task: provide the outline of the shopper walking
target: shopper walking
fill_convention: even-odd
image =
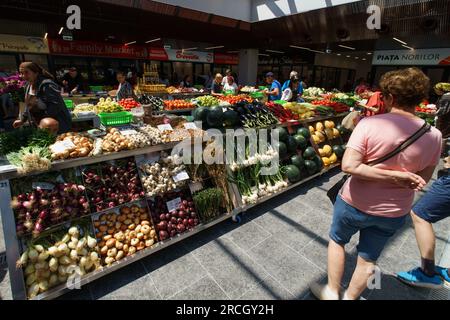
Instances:
[[[357,265],[349,285],[342,298],[348,300],[358,299],[367,286],[367,282],[374,270],[375,264],[387,242],[402,226],[411,209],[415,191],[419,191],[426,185],[439,161],[442,140],[441,133],[435,128],[426,127],[423,120],[415,116],[415,107],[427,96],[430,86],[430,81],[423,72],[415,67],[386,73],[382,78],[380,84],[383,94],[383,100],[390,113],[363,119],[355,129],[348,143],[342,164],[342,171],[352,175],[346,182],[336,200],[328,250],[328,282],[325,286],[313,282],[310,287],[313,294],[318,298],[324,300],[340,299],[341,281],[344,273],[345,257],[345,246],[353,235],[359,232],[358,256]],[[392,154],[404,141],[415,141],[405,149],[379,164],[371,166],[367,164]],[[421,137],[416,140],[411,139],[416,135]]]
[[[414,225],[416,237],[421,257],[421,266],[406,272],[399,272],[397,275],[400,280],[410,285],[420,287],[439,289],[444,285],[450,288],[450,269],[435,265],[435,245],[436,241],[433,227],[432,225],[450,216],[450,157],[447,157],[445,166],[446,170],[442,172],[441,176],[432,185],[425,195],[419,201],[413,208],[411,214]]]
[[[268,96],[268,101],[273,101],[280,100],[282,92],[281,91],[281,85],[279,81],[274,78],[274,74],[272,72],[268,72],[266,75],[266,82],[270,87],[270,89],[265,89],[267,90],[263,92]]]
[[[20,71],[24,78],[28,83],[25,93],[25,100],[26,108],[24,113],[20,115],[20,119],[15,121],[13,125],[15,129],[22,126],[28,121],[33,125],[54,131],[55,129],[60,133],[68,132],[71,128],[71,117],[62,97],[60,88],[53,80],[53,76],[40,66],[33,62],[23,62],[20,66]]]

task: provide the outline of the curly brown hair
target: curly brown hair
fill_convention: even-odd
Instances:
[[[430,90],[430,80],[419,68],[408,68],[406,69],[398,70],[389,72],[383,75],[380,81],[380,88],[384,95],[392,95],[396,103],[400,107],[412,108],[420,104],[423,100],[427,98]]]

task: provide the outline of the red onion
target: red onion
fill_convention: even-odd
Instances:
[[[159,222],[157,226],[158,228],[158,230],[167,230],[167,225],[168,225],[166,221],[162,221],[160,222]]]
[[[177,232],[177,230],[176,229],[172,229],[170,233],[171,238],[172,237],[176,236]]]
[[[166,219],[166,215],[164,214],[160,214],[160,218],[159,216],[160,220],[161,221],[167,220]]]
[[[178,224],[177,227],[177,231],[180,233],[184,233],[182,232],[186,231],[186,228],[184,224]]]
[[[169,233],[168,235],[167,231],[165,231],[161,230],[160,232],[159,230],[159,236],[162,241],[168,239],[169,237]],[[174,231],[173,229],[172,231]]]

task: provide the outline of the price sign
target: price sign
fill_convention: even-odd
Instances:
[[[169,212],[171,212],[177,210],[180,206],[182,202],[181,198],[176,198],[176,199],[169,201],[166,203],[168,211]]]
[[[184,124],[185,129],[191,129],[195,130],[198,129],[196,125],[194,124],[196,123],[190,122]]]
[[[167,131],[173,131],[173,129],[171,125],[169,124],[161,124],[163,125],[159,125],[157,126],[158,130],[162,131],[160,132]]]
[[[186,171],[183,171],[181,172],[176,175],[172,177],[175,183],[186,180],[190,179],[189,178],[189,176]]]
[[[48,190],[52,190],[56,187],[53,184],[45,182],[33,182],[32,184],[32,188],[35,189],[39,189]]]
[[[64,141],[59,141],[54,144],[53,145],[51,148],[52,152],[57,154],[65,152],[66,150],[70,150],[76,148],[75,144],[70,140],[62,140]]]
[[[137,134],[138,132],[136,130],[132,129],[124,129],[126,130],[121,130],[120,133],[125,136]]]

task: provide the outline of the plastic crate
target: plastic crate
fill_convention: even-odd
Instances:
[[[124,111],[120,112],[112,113],[101,113],[97,115],[99,116],[101,123],[105,126],[113,126],[127,124],[131,123],[133,116],[130,112]]]
[[[74,104],[72,100],[66,99],[64,99],[65,104],[67,108],[68,109],[72,109],[74,108]]]
[[[283,105],[287,103],[287,101],[281,100],[274,100],[276,101],[272,101],[277,104]]]
[[[96,93],[94,92],[99,92],[103,91],[103,86],[90,86],[89,89],[90,87],[90,91]]]
[[[260,99],[264,98],[264,94],[260,92],[253,92],[255,93],[250,93],[250,96],[255,99]]]

